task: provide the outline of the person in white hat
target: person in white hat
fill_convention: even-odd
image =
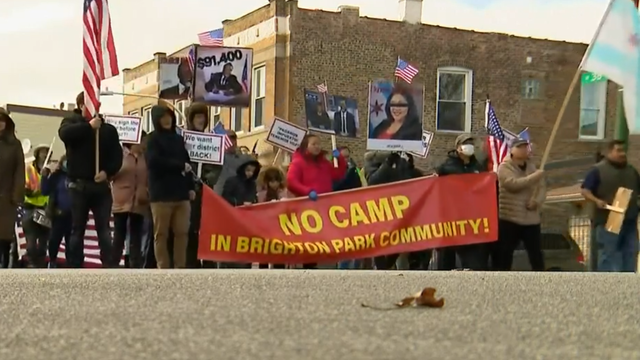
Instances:
[[[42,172],[45,167],[45,162],[51,147],[47,144],[40,144],[34,148],[33,152],[34,160],[31,164],[27,164],[25,170],[25,187],[26,191],[24,201],[24,213],[22,224],[27,245],[27,258],[29,267],[43,267],[47,264],[45,262],[47,247],[47,243],[49,236],[49,228],[45,225],[44,216],[49,197],[43,194],[41,190],[41,182]]]

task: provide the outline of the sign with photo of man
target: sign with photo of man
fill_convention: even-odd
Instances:
[[[187,57],[168,57],[160,59],[159,70],[159,96],[161,99],[172,100],[184,100],[188,99],[191,90],[193,73]]]
[[[236,107],[250,107],[251,78],[253,59],[253,50],[248,48],[217,47],[197,46],[195,53],[195,69],[193,101],[204,103],[211,106]]]

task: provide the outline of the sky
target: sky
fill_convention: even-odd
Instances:
[[[47,107],[57,106],[60,102],[73,102],[81,87],[82,59],[82,0],[2,0],[3,10],[0,14],[0,48],[3,54],[0,64],[0,105],[13,104]],[[131,68],[151,59],[154,52],[172,52],[197,41],[197,33],[220,28],[223,20],[236,18],[268,3],[268,0],[246,0],[229,2],[225,0],[110,0],[110,9],[120,68]],[[589,43],[609,0],[424,0],[422,23],[480,31],[502,32],[517,35]],[[299,0],[299,7],[335,11],[341,5],[360,6],[360,15],[397,20],[398,0]],[[117,96],[102,97],[103,112],[122,113],[122,98]],[[122,89],[122,78],[116,77],[102,82],[112,90]]]

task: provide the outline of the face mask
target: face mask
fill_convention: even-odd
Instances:
[[[474,145],[468,144],[466,144],[461,146],[461,153],[466,156],[470,156],[474,154],[475,148],[474,150]]]

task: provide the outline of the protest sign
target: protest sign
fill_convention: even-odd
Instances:
[[[418,152],[409,152],[410,154],[423,158],[427,158],[429,153],[430,145],[433,139],[433,133],[428,131],[423,131],[422,139],[423,147],[422,151]]]
[[[119,136],[120,142],[124,143],[137,144],[141,143],[142,125],[141,117],[137,116],[117,115],[104,115],[105,122],[114,126],[117,130]]]
[[[235,208],[208,188],[203,189],[202,219],[216,218],[216,221],[203,222],[200,230],[198,252],[199,259],[218,261],[271,263],[326,263],[344,260],[418,251],[434,248],[492,242],[498,238],[496,179],[495,173],[423,178],[321,195],[316,202],[303,198]]]
[[[276,117],[273,121],[270,129],[265,141],[281,149],[291,152],[295,152],[298,148],[303,138],[306,134],[308,130]]]
[[[189,96],[191,89],[191,85],[193,77],[193,71],[189,65],[188,57],[167,57],[159,59],[159,98],[169,100],[186,100]]]
[[[211,106],[246,107],[250,106],[252,78],[253,50],[249,48],[215,47],[206,46],[196,46],[195,55],[195,60],[193,101],[207,104]],[[262,88],[257,90],[263,92]]]
[[[185,146],[189,154],[191,161],[196,162],[218,165],[222,165],[224,160],[223,152],[224,154],[224,138],[222,135],[192,131],[182,129],[181,134],[184,140]]]
[[[378,80],[370,83],[369,96],[369,118],[367,144],[367,150],[406,151],[422,152],[423,148],[422,138],[423,128],[424,86],[384,80]]]
[[[349,137],[355,138],[360,128],[359,117],[357,102],[355,99],[343,96],[320,93],[316,90],[304,89],[305,105],[305,116],[308,128],[312,131],[334,134],[338,136]]]

